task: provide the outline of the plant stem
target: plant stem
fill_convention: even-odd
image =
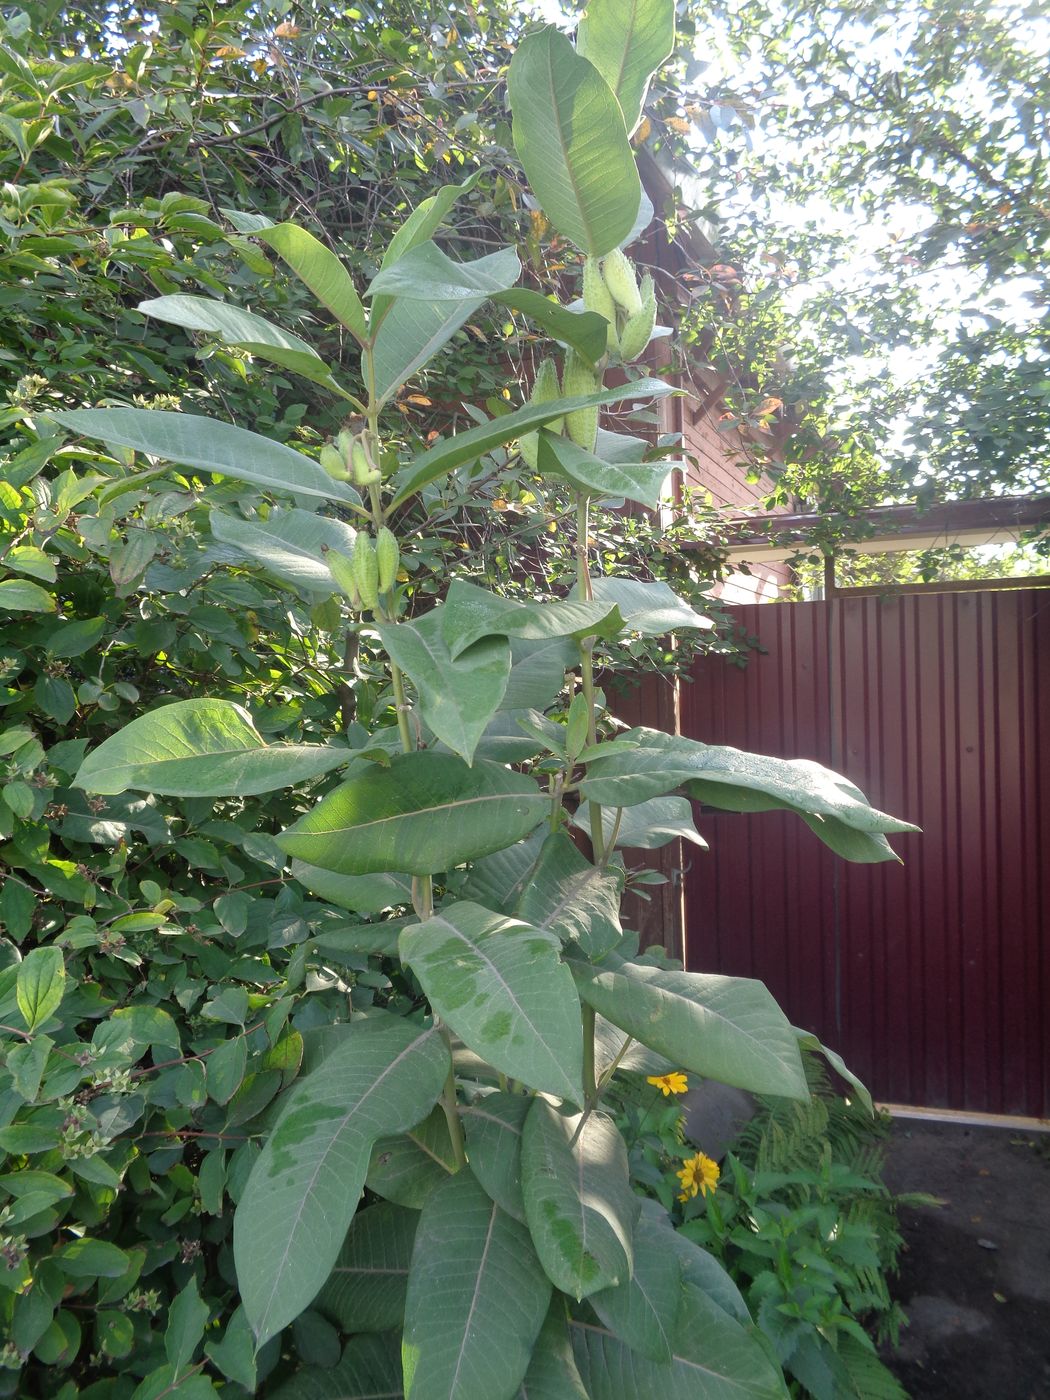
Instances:
[[[442,1109],[445,1115],[457,1170],[466,1165],[467,1159],[462,1124],[459,1116],[454,1066],[452,1062],[452,1048],[451,1037],[447,1028],[442,1025],[441,1029],[447,1046],[450,1059],[450,1067],[441,1098]]]
[[[582,1007],[583,1049],[583,1083],[585,1099],[588,1104],[596,1100],[598,1092],[595,1075],[595,1009],[585,1002]]]
[[[582,493],[577,496],[577,533],[576,546],[578,591],[581,599],[591,601],[593,597],[588,558],[589,516],[589,500]],[[581,676],[582,691],[588,706],[588,741],[591,746],[597,744],[597,722],[593,670],[593,637],[580,640]],[[601,805],[589,801],[588,808],[592,846],[597,864],[604,864],[606,844],[604,838]]]

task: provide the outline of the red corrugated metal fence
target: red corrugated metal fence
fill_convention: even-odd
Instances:
[[[686,947],[689,967],[758,977],[767,983],[792,1019],[840,1050],[882,1101],[978,1111],[1050,1115],[1050,588],[897,596],[741,607],[736,614],[766,649],[741,671],[714,660],[700,663],[682,696],[682,732],[690,737],[780,756],[814,758],[854,779],[877,807],[922,825],[923,834],[891,838],[905,864],[849,865],[832,856],[804,825],[785,814],[701,814],[698,823],[713,850],[687,852]]]

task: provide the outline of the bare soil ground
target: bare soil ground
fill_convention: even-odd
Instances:
[[[905,1208],[900,1219],[906,1244],[895,1291],[911,1320],[896,1354],[884,1358],[914,1400],[1050,1400],[1050,1135],[1031,1135],[1006,1129],[896,1120],[887,1162],[887,1184],[896,1192],[925,1191],[946,1201],[941,1209]]]

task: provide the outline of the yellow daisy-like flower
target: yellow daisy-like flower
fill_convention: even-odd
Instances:
[[[676,1174],[680,1180],[683,1188],[678,1199],[683,1202],[695,1197],[699,1193],[705,1196],[710,1191],[715,1191],[720,1175],[718,1164],[712,1159],[701,1153],[697,1153],[694,1157],[687,1159],[680,1170]]]
[[[661,1076],[649,1076],[646,1082],[660,1089],[665,1097],[674,1094],[680,1094],[686,1092],[688,1088],[688,1082],[686,1074],[681,1072],[674,1072]]]

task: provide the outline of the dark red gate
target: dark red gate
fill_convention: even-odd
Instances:
[[[920,824],[924,834],[891,838],[905,864],[849,865],[832,856],[801,822],[779,813],[745,816],[704,812],[697,823],[713,849],[687,851],[685,943],[688,967],[760,977],[794,1020],[840,1050],[883,1102],[1050,1117],[1050,588],[1019,589],[836,598],[830,602],[752,605],[734,611],[765,648],[741,671],[714,660],[700,663],[682,696],[682,732],[690,737],[779,756],[814,758],[856,781],[876,807]]]

